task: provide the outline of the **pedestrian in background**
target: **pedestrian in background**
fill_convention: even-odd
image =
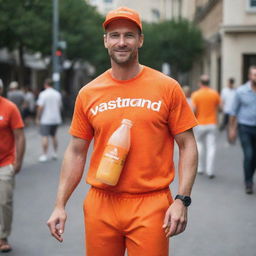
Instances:
[[[23,109],[23,115],[24,121],[27,127],[27,124],[28,126],[30,122],[33,121],[33,120],[35,116],[35,105],[36,107],[35,101],[35,97],[31,89],[32,88],[26,87],[24,89],[24,97],[25,101]]]
[[[236,89],[234,88],[234,84],[235,80],[233,78],[229,78],[228,81],[227,87],[223,88],[223,89],[221,92],[221,108],[223,111],[223,117],[222,122],[219,129],[220,129],[220,131],[224,130],[227,126],[229,121],[229,118],[231,111]]]
[[[42,148],[43,154],[37,159],[41,162],[46,162],[49,158],[48,154],[49,144],[49,136],[52,142],[53,148],[52,158],[57,159],[58,140],[57,139],[57,129],[59,125],[62,122],[61,115],[62,102],[61,95],[58,91],[53,88],[53,81],[50,79],[45,79],[44,86],[45,90],[40,93],[37,102],[37,111],[36,120],[37,124],[40,124],[40,133],[42,138],[41,142],[42,144]]]
[[[187,101],[190,107],[193,108],[192,104],[191,95],[191,90],[189,86],[186,85],[182,87],[184,93]]]
[[[25,138],[23,129],[24,125],[19,111],[16,105],[7,99],[6,99],[1,96],[3,89],[3,84],[0,78],[0,252],[9,252],[12,248],[8,242],[8,238],[11,232],[12,219],[13,213],[13,203],[14,183],[14,179],[15,175],[19,172],[22,166],[22,163],[25,150]]]
[[[230,116],[229,139],[232,143],[235,139],[237,134],[237,127],[243,151],[244,159],[243,164],[244,174],[245,190],[247,194],[253,194],[253,179],[256,167],[256,66],[251,66],[248,73],[249,81],[237,89],[235,95]]]
[[[204,74],[200,77],[199,86],[200,88],[191,95],[193,108],[199,124],[195,129],[195,133],[198,147],[199,158],[198,169],[198,173],[201,174],[205,172],[211,179],[215,177],[215,168],[214,164],[215,162],[216,146],[217,124],[217,117],[220,104],[220,97],[218,93],[214,90],[210,88],[209,76]]]
[[[15,103],[18,108],[21,114],[23,112],[23,108],[25,100],[25,96],[22,90],[18,88],[20,87],[19,86],[18,82],[14,81],[12,81],[9,86],[9,91],[7,93],[7,98],[14,103]]]
[[[168,256],[168,237],[179,234],[185,230],[187,221],[187,208],[191,202],[190,195],[196,174],[197,162],[197,149],[192,129],[197,123],[193,113],[188,104],[180,86],[175,80],[155,70],[139,64],[138,57],[138,49],[142,47],[144,39],[141,21],[138,13],[131,9],[123,7],[109,12],[103,25],[105,30],[104,44],[108,51],[111,61],[111,69],[105,72],[80,90],[76,100],[76,104],[70,131],[72,138],[65,154],[62,166],[60,182],[55,207],[48,223],[51,233],[58,241],[63,241],[62,235],[64,231],[66,216],[65,206],[70,196],[78,184],[83,174],[87,151],[91,140],[94,138],[94,149],[87,178],[87,182],[92,186],[84,202],[84,212],[86,236],[86,256],[92,256],[113,255],[118,256],[124,256],[126,248],[130,256]],[[130,119],[134,124],[131,131],[131,147],[119,181],[116,186],[106,185],[96,179],[96,172],[106,144],[110,136],[117,128],[123,118]],[[173,202],[169,187],[174,178],[173,149],[175,140],[180,150],[179,161],[179,193]]]

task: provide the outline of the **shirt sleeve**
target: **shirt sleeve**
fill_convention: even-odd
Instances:
[[[71,135],[78,137],[82,139],[88,140],[91,141],[94,135],[94,130],[89,121],[85,113],[82,99],[81,98],[80,94],[79,94],[76,99],[75,107],[71,125],[69,131]]]
[[[43,94],[39,94],[38,100],[37,101],[37,105],[41,107],[44,105],[44,99],[42,95]]]
[[[169,128],[173,136],[180,133],[192,128],[193,127],[197,125],[198,123],[191,108],[188,104],[184,94],[179,84],[177,84],[172,93],[171,98],[171,100],[169,116],[168,124],[169,122]]]

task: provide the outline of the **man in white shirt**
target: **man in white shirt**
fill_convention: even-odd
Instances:
[[[61,118],[61,109],[62,105],[61,94],[56,90],[52,87],[53,83],[51,79],[46,79],[44,85],[45,90],[40,93],[38,98],[37,105],[37,113],[36,122],[40,124],[40,133],[42,137],[42,144],[43,154],[39,158],[39,162],[46,162],[48,159],[48,152],[49,142],[48,137],[50,136],[52,140],[54,153],[53,151],[52,159],[57,159],[57,150],[58,144],[56,134],[58,126],[62,121]]]
[[[231,79],[228,79],[228,83],[227,87],[224,88],[221,93],[221,104],[223,111],[223,118],[222,123],[220,126],[220,130],[224,130],[226,127],[228,123],[229,118],[231,111],[232,105],[234,98],[236,89],[234,88],[234,84],[235,80],[233,78],[229,78]]]

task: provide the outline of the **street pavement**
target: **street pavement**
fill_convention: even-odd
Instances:
[[[234,146],[228,146],[225,139],[225,132],[218,135],[218,151],[216,161],[216,178],[211,180],[204,175],[197,176],[192,195],[192,204],[189,208],[189,221],[186,232],[170,240],[171,256],[256,256],[256,193],[252,195],[246,195],[244,191],[242,169],[242,154],[239,143]],[[50,161],[46,163],[39,163],[37,159],[41,152],[40,143],[40,138],[36,127],[26,127],[27,147],[23,169],[16,177],[13,230],[9,240],[14,250],[7,255],[14,256],[77,256],[84,255],[84,232],[82,206],[83,200],[89,187],[85,184],[84,177],[69,201],[67,208],[68,218],[65,231],[63,243],[59,243],[50,236],[46,222],[53,208],[55,199],[59,176],[59,170],[64,151],[69,141],[68,125],[63,125],[58,129],[59,145],[59,159]],[[174,196],[177,191],[177,179],[171,186]],[[91,149],[88,154],[91,155]]]

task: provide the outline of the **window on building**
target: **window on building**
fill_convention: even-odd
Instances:
[[[250,12],[256,12],[256,0],[247,0],[247,10]]]
[[[255,8],[256,6],[256,0],[250,0],[250,6]]]
[[[160,19],[160,13],[158,9],[153,9],[151,10],[152,16],[152,21],[155,22],[159,21]]]

